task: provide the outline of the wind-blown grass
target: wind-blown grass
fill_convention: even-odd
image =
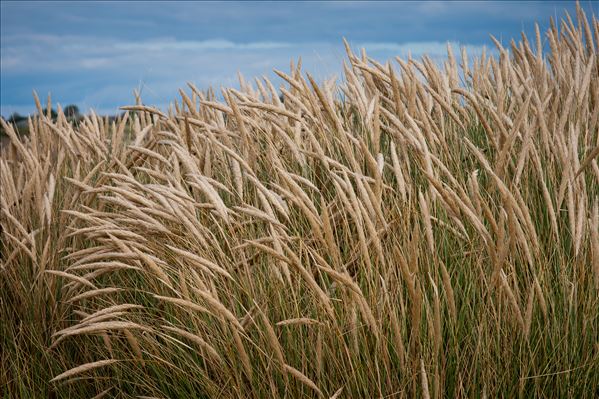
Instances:
[[[397,59],[398,68],[349,52],[343,82],[319,84],[297,64],[288,73],[276,72],[286,81],[282,97],[269,81],[243,82],[241,90],[223,90],[223,102],[191,85],[167,113],[138,103],[113,124],[92,114],[73,126],[60,110],[57,120],[48,118],[36,97],[39,116],[29,121],[30,137],[19,137],[11,126],[4,126],[12,144],[1,153],[0,312],[0,386],[5,397],[242,397],[547,397],[593,397],[599,388],[599,106],[598,21],[578,8],[577,23],[568,18],[544,33],[550,49],[544,53],[540,31],[531,45],[527,38],[506,48],[497,43],[499,57],[456,58],[451,47],[443,67],[429,60]]]

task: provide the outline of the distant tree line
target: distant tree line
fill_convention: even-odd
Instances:
[[[17,128],[20,133],[24,134],[28,134],[28,129],[27,122],[28,116],[23,116],[17,112],[13,112],[8,118],[2,117],[7,123],[11,124]],[[70,104],[63,108],[63,112],[66,117],[69,121],[77,121],[82,118],[79,109],[77,105]],[[51,108],[50,115],[51,119],[55,121],[58,115],[57,111]],[[4,136],[6,133],[2,127],[0,127],[0,136]]]
[[[63,112],[68,119],[75,119],[79,118],[80,114],[79,107],[76,105],[71,104],[66,106],[63,110]],[[19,124],[27,120],[28,117],[22,115],[17,112],[14,112],[5,120],[10,123],[15,124]],[[56,119],[58,114],[56,110],[52,109],[50,113],[52,119]]]

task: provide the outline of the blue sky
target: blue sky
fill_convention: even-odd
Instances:
[[[144,102],[164,108],[189,81],[201,88],[237,86],[237,73],[241,72],[247,79],[265,76],[280,84],[271,69],[288,70],[290,58],[302,57],[304,69],[321,79],[341,76],[341,66],[345,56],[342,41],[344,36],[356,50],[364,46],[369,55],[383,62],[396,56],[429,54],[440,60],[444,55],[447,42],[466,47],[470,54],[480,53],[484,47],[492,48],[490,33],[508,44],[511,38],[519,39],[520,31],[534,32],[534,22],[538,21],[542,28],[547,27],[550,17],[561,17],[565,9],[574,16],[575,3],[571,1],[511,2],[235,2],[18,2],[2,0],[1,5],[1,113],[4,117],[14,112],[26,115],[34,110],[32,95],[34,88],[43,99],[51,91],[54,104],[77,104],[84,112],[92,108],[102,114],[115,114],[119,106],[133,103],[133,89],[141,88]],[[598,2],[582,1],[585,12],[599,14]]]

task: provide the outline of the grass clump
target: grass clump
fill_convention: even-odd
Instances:
[[[506,48],[497,43],[499,57],[455,58],[449,47],[447,61],[439,67],[429,59],[396,59],[400,69],[349,52],[343,83],[319,85],[296,64],[288,73],[276,72],[286,81],[282,98],[267,79],[222,92],[223,102],[191,85],[167,113],[136,103],[117,121],[87,115],[74,126],[59,109],[56,119],[48,118],[37,99],[38,116],[28,122],[30,135],[21,138],[9,124],[2,126],[12,141],[1,153],[0,238],[1,385],[5,397],[257,397],[546,397],[593,397],[599,387],[599,165],[599,70],[597,58],[599,23],[579,9],[576,24],[569,18],[545,32],[550,49],[544,54],[540,32],[532,45],[527,38]]]

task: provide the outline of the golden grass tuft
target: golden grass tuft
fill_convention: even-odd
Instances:
[[[241,90],[201,91],[191,84],[168,111],[143,105],[139,96],[124,116],[111,121],[91,113],[74,125],[60,112],[54,121],[35,95],[39,115],[29,119],[29,137],[1,122],[11,142],[0,151],[0,385],[6,397],[216,397],[239,398],[288,397],[468,397],[482,394],[491,397],[592,397],[599,389],[599,166],[599,66],[597,54],[599,22],[579,9],[575,19],[568,17],[535,36],[532,47],[527,38],[476,57],[449,48],[447,61],[397,59],[383,64],[348,49],[343,80],[321,83],[292,63],[289,72],[275,71],[285,82],[278,90],[266,79],[241,83]]]

